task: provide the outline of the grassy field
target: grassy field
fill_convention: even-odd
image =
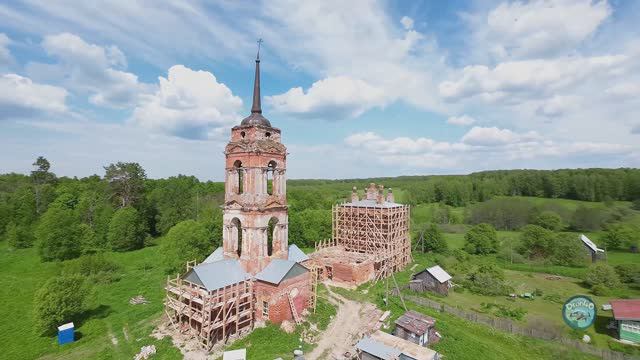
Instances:
[[[5,242],[0,242],[0,298],[4,301],[0,311],[0,340],[3,344],[2,359],[124,359],[131,358],[145,345],[155,344],[157,351],[153,359],[181,359],[182,355],[167,338],[160,341],[149,336],[162,315],[165,276],[158,262],[158,247],[154,246],[126,253],[112,253],[107,256],[121,266],[121,279],[113,284],[97,284],[89,300],[89,310],[82,321],[76,324],[77,342],[59,347],[55,337],[41,337],[34,331],[33,298],[35,292],[47,279],[56,275],[63,268],[63,263],[41,263],[34,249],[8,250]],[[286,334],[274,325],[259,329],[235,344],[232,348],[247,347],[252,359],[272,359],[288,354],[299,345],[300,331],[310,326],[302,324],[294,334]],[[324,294],[321,289],[318,311],[308,319],[321,329],[326,328],[330,316],[335,314],[335,309],[323,298]],[[151,303],[144,305],[129,305],[129,298],[142,294]]]

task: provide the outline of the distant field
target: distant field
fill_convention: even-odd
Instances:
[[[554,198],[527,197],[521,196],[513,196],[509,197],[503,196],[499,196],[496,198],[516,198],[525,199],[537,205],[553,204],[560,205],[564,207],[569,210],[573,211],[577,208],[581,206],[596,208],[605,208],[606,204],[602,202],[595,202],[575,200]],[[612,204],[616,205],[629,207],[630,202],[624,201],[613,201]]]

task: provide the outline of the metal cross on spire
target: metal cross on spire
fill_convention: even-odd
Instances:
[[[263,41],[260,37],[257,41],[258,46],[257,57],[256,59],[259,60],[259,54],[261,46],[261,44]]]

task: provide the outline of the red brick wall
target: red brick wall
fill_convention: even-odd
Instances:
[[[301,315],[303,310],[307,307],[309,297],[311,296],[311,282],[310,273],[305,273],[294,278],[285,280],[277,286],[272,284],[260,281],[256,281],[254,288],[256,299],[256,319],[264,321],[268,320],[274,323],[280,323],[285,320],[294,320],[289,303],[288,295],[294,288],[298,288],[298,293],[294,298],[294,305],[299,315]],[[265,319],[262,314],[263,308],[263,301],[269,302],[269,318]]]

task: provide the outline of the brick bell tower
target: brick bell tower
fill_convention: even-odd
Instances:
[[[255,76],[251,114],[240,122],[241,124],[232,128],[230,141],[225,148],[226,161],[225,190],[225,200],[223,214],[223,245],[224,257],[239,259],[244,270],[254,275],[266,267],[273,258],[288,259],[288,215],[286,197],[286,148],[281,142],[281,130],[273,127],[262,114],[260,94],[260,62],[258,49],[255,68]]]

